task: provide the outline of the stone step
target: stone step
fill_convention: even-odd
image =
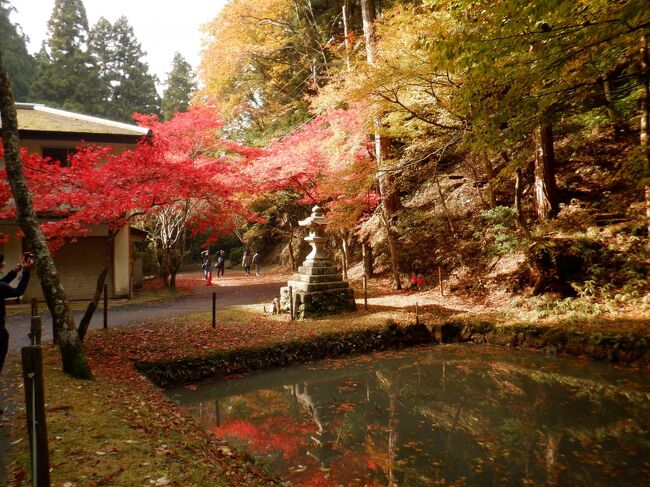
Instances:
[[[620,223],[627,222],[630,220],[623,213],[615,212],[609,212],[607,213],[600,213],[595,215],[595,222],[597,226],[605,226]]]
[[[336,267],[330,266],[317,267],[307,266],[300,266],[298,269],[299,274],[306,275],[327,275],[338,274]]]
[[[298,281],[290,280],[287,285],[292,287],[294,291],[302,291],[306,292],[319,291],[331,290],[340,289],[345,289],[349,287],[348,283],[344,281],[334,282],[328,282],[312,283],[308,282]]]
[[[294,274],[290,279],[296,281],[317,283],[324,282],[339,282],[343,280],[342,275],[338,274],[324,274],[312,275],[298,274]]]

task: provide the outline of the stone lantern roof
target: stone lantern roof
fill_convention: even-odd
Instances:
[[[300,226],[304,226],[311,227],[317,225],[325,225],[328,223],[326,218],[324,216],[322,208],[317,205],[312,208],[312,214],[307,218],[298,222]]]

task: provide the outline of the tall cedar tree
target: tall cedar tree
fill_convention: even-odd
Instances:
[[[19,26],[11,22],[10,18],[10,14],[14,8],[9,4],[8,0],[0,0],[0,49],[2,49],[6,67],[6,69],[10,76],[13,84],[14,95],[17,100],[27,101],[28,97],[29,89],[35,75],[36,63],[34,57],[29,54],[26,45],[26,38]]]
[[[41,55],[35,81],[30,90],[30,101],[39,101],[61,108],[86,114],[101,115],[101,105],[109,88],[101,81],[97,67],[87,48],[89,32],[85,8],[81,0],[56,0],[52,14],[48,22],[48,36],[46,45],[49,61]]]
[[[186,61],[180,53],[176,52],[172,62],[172,68],[167,77],[166,83],[166,87],[163,94],[161,110],[164,120],[169,120],[178,112],[185,112],[190,105],[192,97],[197,88],[197,84],[195,80],[191,65]]]
[[[114,55],[114,43],[113,26],[106,18],[100,17],[96,24],[92,27],[89,37],[89,50],[94,59],[98,69],[100,77],[105,84],[110,89],[111,85],[116,82],[115,73],[117,70],[117,61]]]
[[[40,228],[29,189],[26,182],[21,160],[19,143],[17,117],[10,79],[3,65],[2,56],[0,51],[0,115],[2,123],[2,134],[4,157],[7,175],[15,203],[18,223],[25,235],[35,256],[38,274],[45,299],[53,319],[53,323],[57,332],[64,371],[74,377],[85,379],[93,377],[77,331],[68,301],[61,283],[44,235]]]
[[[158,114],[160,109],[160,99],[156,90],[156,76],[149,73],[149,65],[141,60],[146,54],[142,49],[126,17],[122,16],[111,25],[103,16],[95,25],[90,33],[89,51],[99,69],[100,76],[104,85],[108,87],[108,93],[103,104],[103,116],[116,120],[132,122],[132,113],[153,114]]]

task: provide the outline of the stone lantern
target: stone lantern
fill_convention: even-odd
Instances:
[[[293,303],[294,316],[300,318],[316,317],[355,310],[354,292],[342,278],[327,256],[324,246],[328,239],[325,235],[327,221],[320,206],[314,206],[309,217],[299,222],[300,226],[308,227],[309,232],[305,239],[313,249],[299,268],[299,273],[293,275],[287,286],[281,288],[281,309],[286,310],[290,309],[291,299]]]

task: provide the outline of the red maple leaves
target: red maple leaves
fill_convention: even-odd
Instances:
[[[141,140],[134,149],[114,154],[110,146],[79,145],[76,153],[63,164],[23,150],[21,154],[26,178],[33,197],[35,208],[42,221],[42,228],[54,248],[65,239],[72,239],[86,234],[92,225],[107,224],[118,229],[134,218],[187,199],[199,201],[202,209],[193,223],[197,229],[218,226],[239,202],[234,196],[248,186],[242,172],[247,158],[260,152],[223,139],[219,136],[222,123],[214,107],[200,106],[179,114],[171,121],[161,122],[150,116],[135,116],[140,124],[152,129],[153,136]],[[10,219],[15,218],[15,209],[5,177],[0,186],[0,217]]]

